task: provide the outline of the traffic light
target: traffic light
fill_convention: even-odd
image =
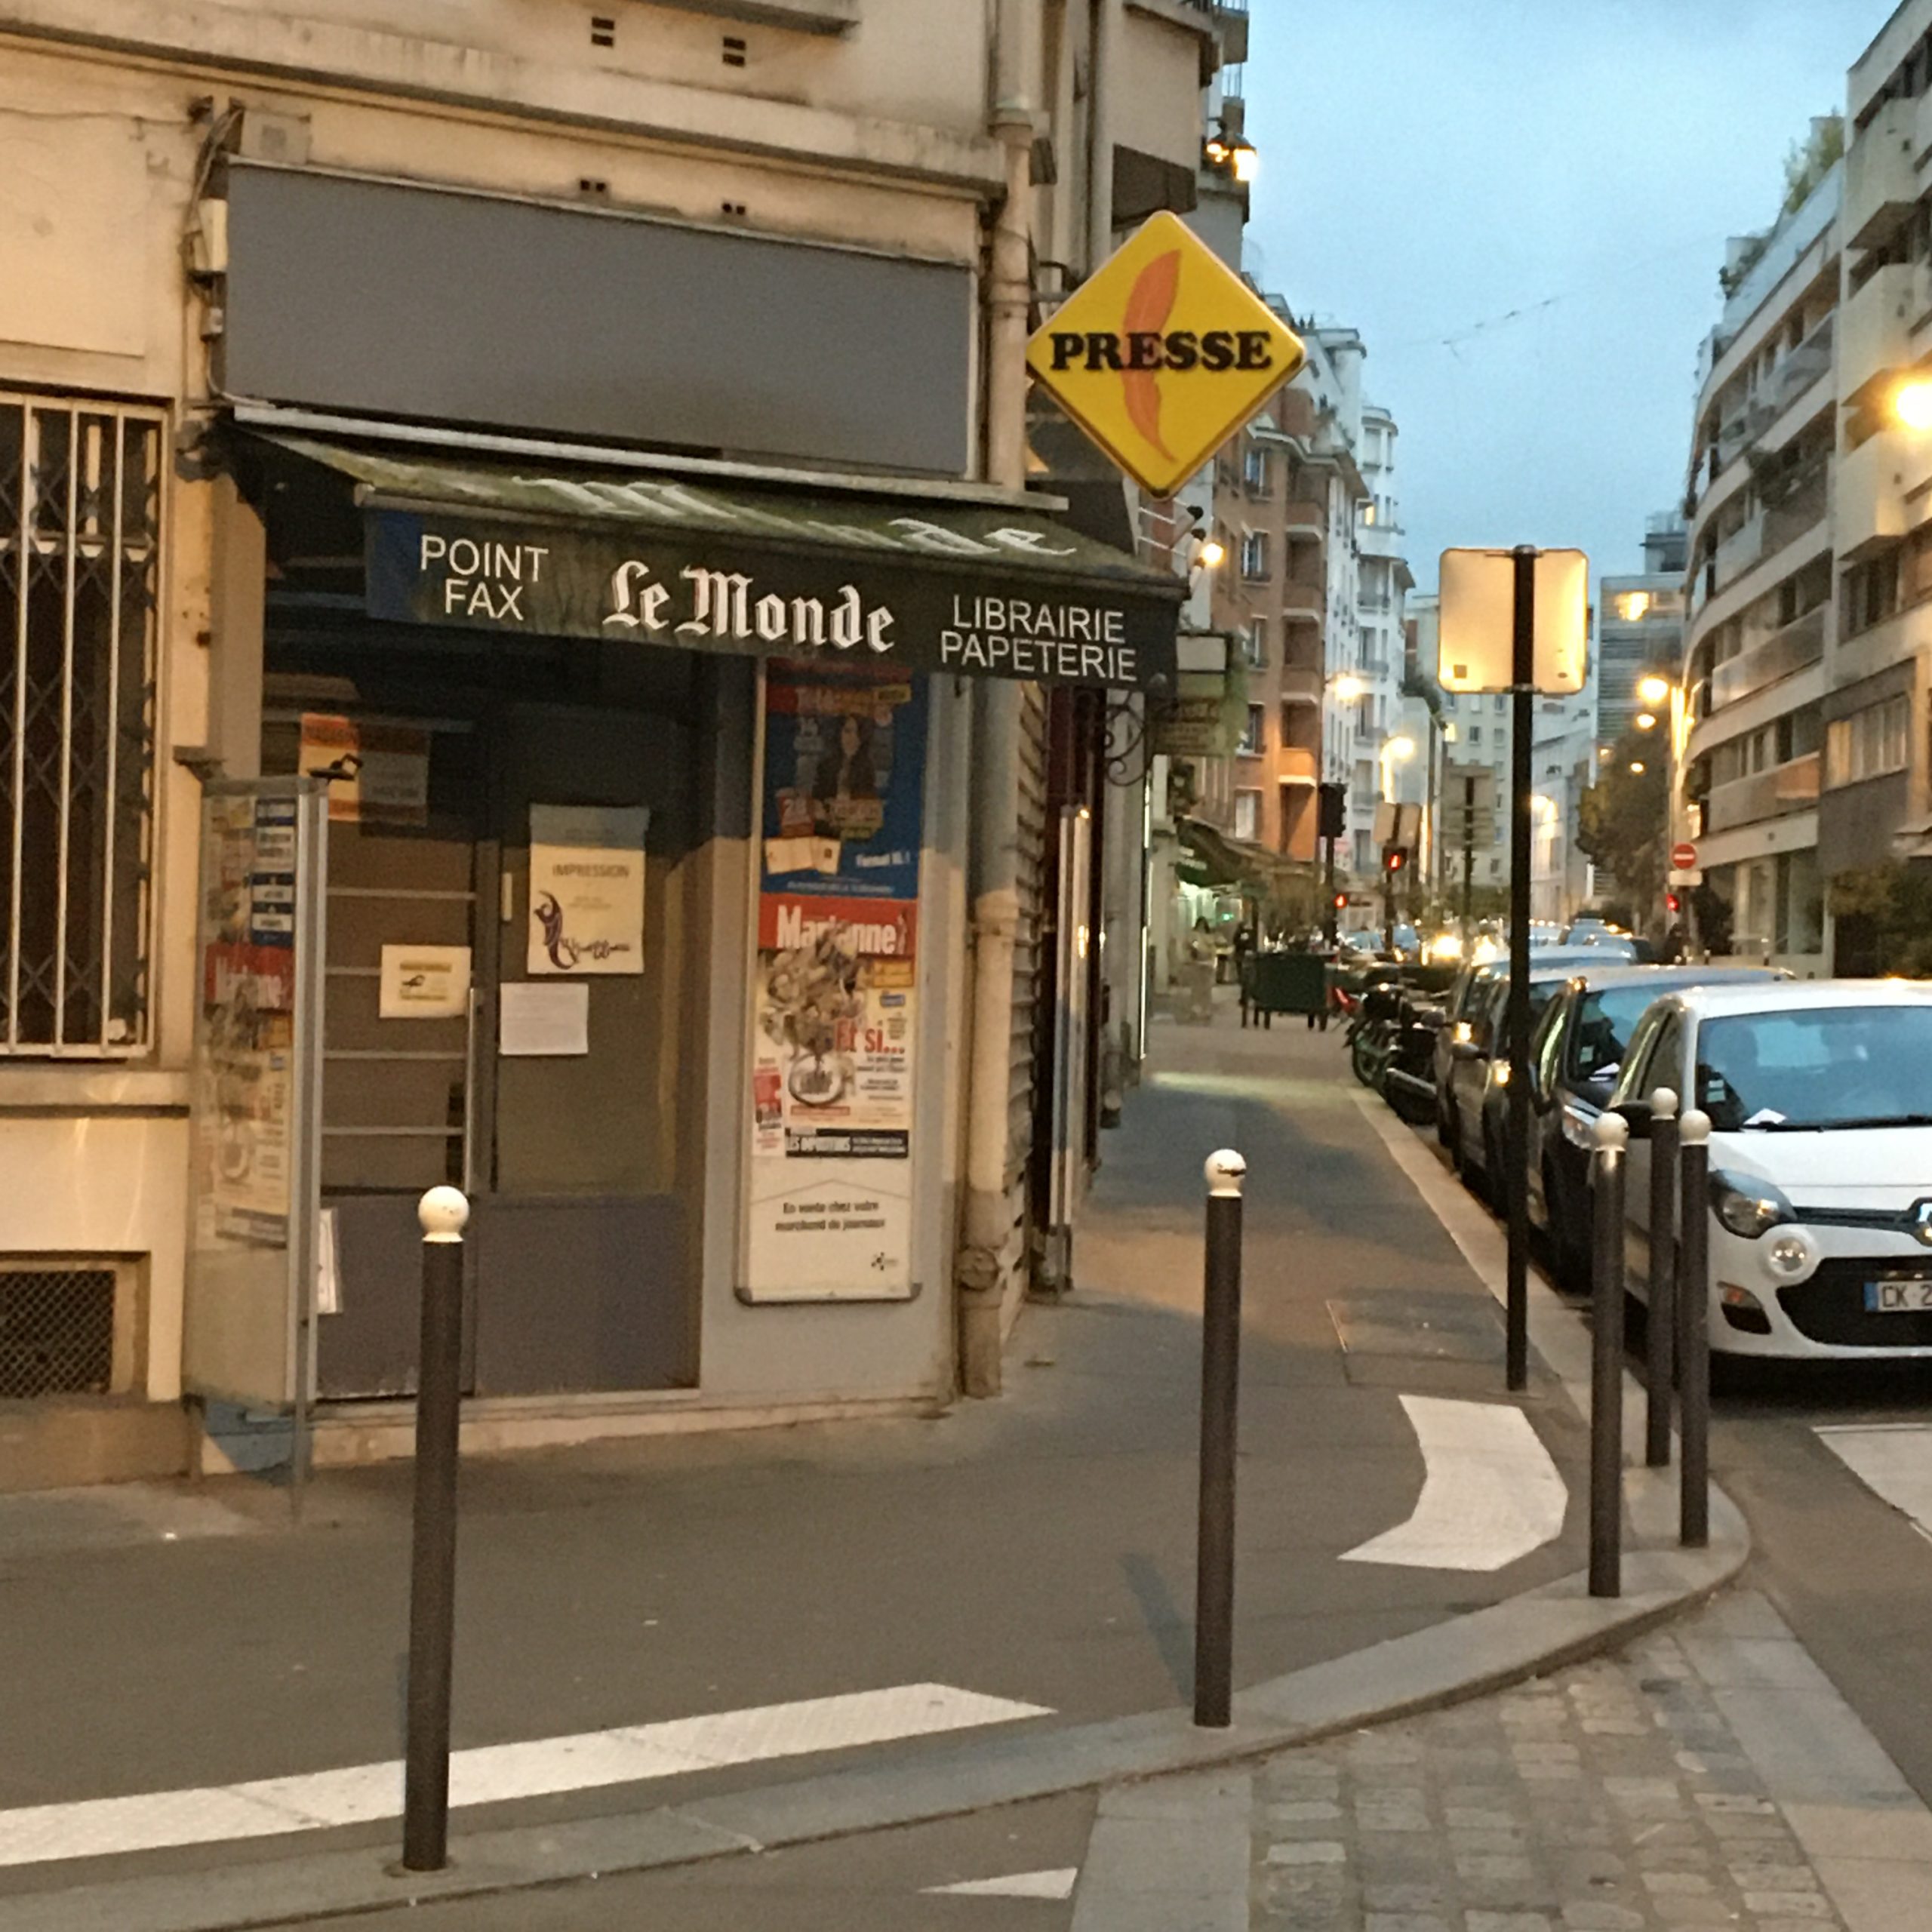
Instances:
[[[1384,848],[1383,857],[1385,871],[1391,875],[1402,871],[1406,865],[1407,854],[1405,849],[1398,845]]]
[[[1666,903],[1667,912],[1672,915],[1677,915],[1681,909],[1682,901],[1679,894],[1674,891],[1666,892]]]
[[[1324,839],[1340,839],[1346,836],[1346,784],[1331,781],[1321,783],[1318,789],[1318,835]]]
[[[1347,893],[1337,891],[1333,897],[1331,903],[1334,909],[1339,912],[1346,909],[1349,901]]]

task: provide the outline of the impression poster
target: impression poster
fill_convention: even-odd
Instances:
[[[750,1189],[744,1293],[757,1300],[906,1298],[912,1294],[911,1220],[919,861],[928,716],[924,681],[869,677],[857,669],[777,662],[768,669],[751,1081]]]
[[[530,808],[530,922],[525,969],[529,975],[642,974],[648,808],[565,806],[533,804]]]

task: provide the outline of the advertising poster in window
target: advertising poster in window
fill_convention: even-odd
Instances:
[[[332,821],[374,826],[423,827],[429,822],[430,738],[422,728],[308,712],[301,717],[298,769],[303,774],[325,777],[329,781],[328,815]]]
[[[860,672],[778,663],[768,672],[751,1069],[751,1180],[746,1292],[752,1300],[901,1298],[912,1293],[910,1242],[919,863],[927,715],[924,681],[869,678]]]

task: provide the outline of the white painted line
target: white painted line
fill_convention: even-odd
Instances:
[[[994,1897],[1061,1900],[1072,1897],[1078,1875],[1078,1867],[1032,1872],[924,1888],[923,1895]]]
[[[1425,1568],[1490,1572],[1506,1567],[1559,1536],[1568,1499],[1564,1480],[1527,1417],[1515,1407],[1404,1394],[1401,1398],[1425,1458],[1426,1475],[1414,1508],[1408,1520],[1345,1553],[1340,1560]]]
[[[1048,1708],[926,1683],[600,1731],[462,1750],[451,1755],[451,1804],[463,1807],[660,1778],[778,1758],[845,1749],[1052,1715]],[[0,1811],[0,1866],[101,1856],[357,1824],[398,1817],[402,1810],[402,1763],[397,1760],[226,1786],[66,1802]]]
[[[1819,1427],[1815,1432],[1868,1487],[1882,1500],[1907,1516],[1921,1534],[1932,1539],[1932,1428],[1924,1425],[1882,1424],[1863,1426],[1841,1425]]]

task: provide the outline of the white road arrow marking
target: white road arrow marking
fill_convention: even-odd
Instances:
[[[1495,1571],[1528,1555],[1561,1534],[1568,1498],[1563,1479],[1527,1418],[1513,1406],[1405,1395],[1401,1397],[1426,1461],[1423,1487],[1408,1520],[1346,1552],[1341,1560],[1409,1567],[1478,1571]]]
[[[1072,1897],[1078,1875],[1078,1867],[1037,1871],[924,1888],[924,1895],[997,1897],[1061,1900]]]
[[[1909,1517],[1920,1533],[1932,1540],[1932,1430],[1919,1423],[1889,1425],[1821,1426],[1815,1431],[1823,1441],[1879,1497]]]
[[[770,1759],[869,1745],[1047,1715],[1048,1708],[927,1683],[598,1731],[461,1750],[451,1755],[451,1804],[472,1806],[660,1778]],[[70,1801],[0,1811],[0,1866],[120,1854],[362,1823],[401,1814],[402,1764],[398,1760],[220,1786]]]

